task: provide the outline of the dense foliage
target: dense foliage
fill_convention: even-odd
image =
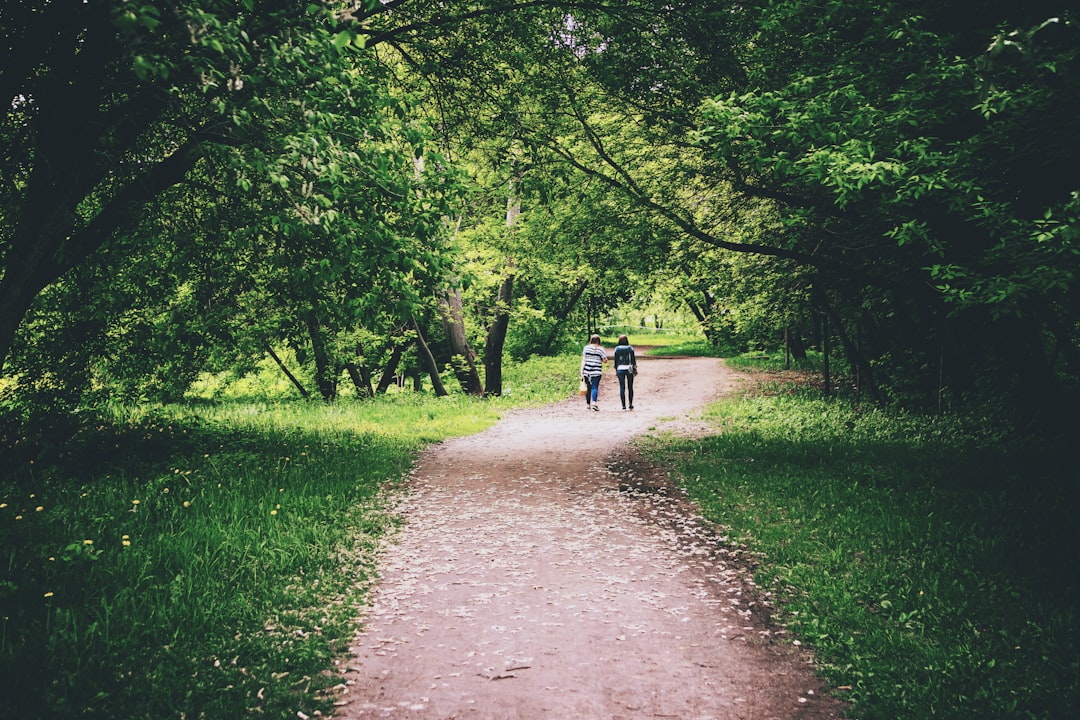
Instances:
[[[371,375],[430,374],[451,366],[467,392],[481,391],[481,362],[497,395],[502,352],[521,357],[577,340],[616,306],[658,296],[691,310],[713,342],[741,349],[789,343],[797,355],[829,341],[864,392],[879,402],[927,408],[998,403],[1036,418],[1078,388],[1076,167],[1079,69],[1076,15],[1061,2],[935,2],[682,2],[288,3],[271,0],[175,0],[171,3],[61,6],[24,0],[5,5],[3,28],[3,188],[0,200],[0,349],[5,376],[53,397],[179,397],[202,370],[245,369],[265,353],[291,350],[298,389],[333,399],[344,369],[361,397],[386,387]]]

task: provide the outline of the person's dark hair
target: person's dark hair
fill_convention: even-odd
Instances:
[[[624,334],[619,336],[617,344],[620,345],[629,345],[628,337]]]
[[[599,334],[593,334],[590,338],[590,343],[595,344],[596,344],[600,343],[601,339]]]

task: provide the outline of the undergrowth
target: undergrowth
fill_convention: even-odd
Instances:
[[[178,406],[109,406],[65,416],[29,414],[0,426],[0,686],[1,715],[24,718],[295,717],[330,711],[335,662],[356,630],[356,619],[373,575],[377,545],[394,524],[387,499],[425,443],[484,429],[510,407],[568,397],[576,381],[576,358],[539,359],[507,369],[504,397],[482,400],[457,395],[439,399],[427,393],[402,393],[369,401],[289,402],[224,393]]]
[[[722,526],[729,540],[749,546],[757,558],[756,580],[777,598],[780,616],[797,639],[813,648],[820,671],[861,720],[940,717],[964,719],[1072,717],[1080,699],[1080,639],[1075,621],[1080,592],[1080,548],[1072,529],[1078,505],[1076,448],[995,432],[988,424],[955,418],[921,417],[856,408],[847,403],[822,399],[811,388],[773,385],[751,395],[723,400],[708,411],[718,433],[703,440],[664,439],[650,448],[659,459],[671,463],[707,516]]]

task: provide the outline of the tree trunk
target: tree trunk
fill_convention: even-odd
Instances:
[[[484,392],[484,387],[476,367],[476,354],[469,345],[466,337],[460,288],[454,287],[446,290],[440,299],[440,315],[452,358],[452,365],[456,376],[464,392],[471,395],[482,396]]]
[[[788,335],[788,340],[792,358],[797,362],[807,360],[806,346],[802,338],[801,334],[797,329],[793,329]]]
[[[821,321],[822,331],[823,365],[823,391],[826,396],[831,396],[832,392],[830,365],[830,336],[828,316],[823,314]]]
[[[363,377],[355,362],[350,362],[345,363],[345,369],[353,383],[358,396],[362,398],[368,398],[372,396],[373,392],[370,382],[370,377],[366,378]]]
[[[104,208],[83,228],[75,228],[76,208],[89,190],[84,185],[88,178],[71,170],[79,161],[66,156],[56,163],[36,162],[27,184],[26,202],[15,228],[11,244],[4,258],[4,272],[0,282],[0,371],[9,352],[19,326],[38,294],[98,249],[118,228],[131,226],[138,221],[147,203],[165,189],[180,182],[197,161],[198,141],[188,141],[166,159],[148,169],[117,192]],[[75,179],[62,178],[47,168],[55,163]]]
[[[316,369],[316,382],[323,400],[330,403],[337,398],[337,381],[336,374],[332,369],[321,326],[315,310],[311,309],[306,315],[305,320],[309,333]]]
[[[512,271],[503,280],[499,287],[494,319],[486,337],[484,357],[486,394],[497,396],[502,394],[502,355],[509,323],[511,302],[513,297],[513,290],[515,277]]]
[[[588,285],[588,280],[582,278],[575,287],[570,297],[555,317],[555,323],[543,346],[545,349],[550,348],[553,344],[563,323],[573,311]]]
[[[714,299],[708,292],[702,292],[702,302],[700,305],[689,299],[685,302],[698,321],[706,338],[715,348],[719,343],[719,337],[713,320],[714,306],[715,306]],[[657,327],[659,327],[659,320],[657,320]]]
[[[389,386],[393,383],[401,358],[406,346],[399,343],[393,346],[389,360],[380,377],[380,380],[376,389],[376,393],[381,394],[385,393]]]
[[[485,350],[484,354],[486,395],[498,396],[502,394],[502,356],[509,323],[515,276],[513,258],[507,258],[506,274],[499,286],[492,321],[485,339]],[[513,232],[517,219],[520,214],[520,204],[516,196],[516,178],[512,178],[509,184],[505,226],[508,235]]]
[[[870,366],[858,349],[851,341],[844,329],[843,325],[836,313],[829,305],[825,303],[824,308],[836,329],[837,334],[839,338],[851,365],[857,369],[859,379],[863,386],[860,390],[865,389],[872,402],[880,405],[883,401],[881,393],[877,386]]]
[[[346,369],[355,386],[360,397],[372,397],[374,393],[371,381],[371,375],[367,363],[362,360],[359,364],[352,362],[346,363]],[[358,341],[356,344],[356,356],[363,359],[363,346]]]
[[[443,397],[449,395],[441,379],[436,361],[431,351],[424,338],[424,334],[414,317],[411,324],[416,332],[416,339],[418,354],[418,358],[422,368],[427,372],[431,380],[434,391],[437,397]]]
[[[298,390],[305,400],[310,400],[310,394],[293,374],[288,369],[279,357],[268,344],[264,344],[264,349],[270,356],[287,377]]]

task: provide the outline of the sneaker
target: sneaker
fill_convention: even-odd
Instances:
[[[629,407],[630,410],[633,410],[634,408],[635,407],[631,404]]]
[[[595,411],[599,411],[599,408],[597,404],[593,404],[591,408]]]

